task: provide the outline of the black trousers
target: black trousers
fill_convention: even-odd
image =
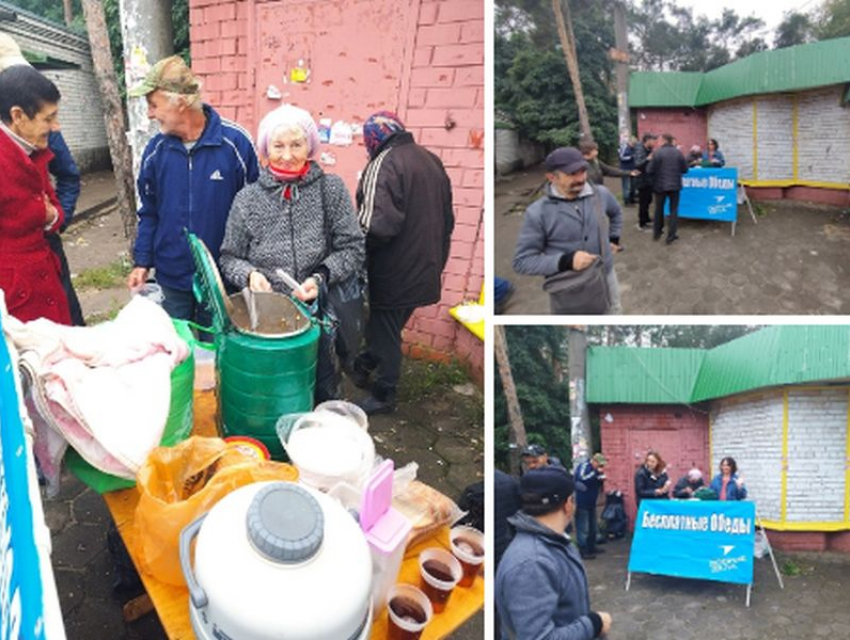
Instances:
[[[652,201],[652,195],[653,191],[651,186],[643,187],[638,190],[639,218],[639,223],[641,227],[646,227],[649,223],[649,207]]]
[[[72,284],[68,262],[64,250],[61,238],[58,233],[48,233],[45,236],[50,247],[59,260],[61,269],[60,278],[68,302],[72,323],[74,326],[84,326],[85,324],[80,304],[77,296]]]
[[[355,359],[355,368],[365,372],[377,371],[372,393],[377,399],[384,401],[395,393],[401,373],[402,351],[401,352],[402,341],[401,332],[417,307],[399,309],[370,309],[365,331],[366,349]]]
[[[670,210],[667,238],[673,238],[677,236],[678,218],[678,208],[680,191],[675,191],[655,192],[656,199],[653,231],[656,238],[661,237],[664,226],[664,208],[665,200],[669,197],[670,203]]]

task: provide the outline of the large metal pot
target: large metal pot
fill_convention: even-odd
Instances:
[[[190,614],[194,631],[200,640],[228,638],[234,640],[366,640],[371,632],[371,554],[359,526],[347,511],[333,499],[310,488],[284,482],[262,482],[243,487],[226,496],[206,515],[186,527],[181,534],[180,545],[181,564],[190,592]],[[190,555],[190,544],[197,535],[193,570]]]

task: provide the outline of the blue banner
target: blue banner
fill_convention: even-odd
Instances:
[[[660,500],[644,499],[641,503],[636,521],[629,562],[629,571],[751,585],[753,576],[753,558],[755,531],[755,503],[746,501],[737,502],[686,500]]]
[[[27,467],[30,454],[25,440],[15,379],[15,371],[9,357],[9,352],[0,327],[0,454],[2,461],[0,468],[0,607],[2,614],[0,621],[0,640],[39,640],[46,637],[43,590],[40,562],[34,534],[33,504],[30,491],[38,489],[29,485],[30,475]]]
[[[680,218],[704,219],[718,221],[737,222],[737,168],[722,168],[718,169],[704,168],[691,168],[683,177],[683,187],[681,191],[678,212]],[[669,214],[669,199],[665,205],[665,216]]]

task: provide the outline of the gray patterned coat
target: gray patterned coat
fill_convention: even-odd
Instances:
[[[245,187],[236,195],[231,209],[221,250],[220,266],[224,278],[238,288],[246,287],[250,273],[256,269],[265,276],[276,291],[289,294],[290,290],[274,272],[280,267],[301,282],[317,271],[327,271],[328,284],[340,282],[362,267],[365,259],[364,238],[359,226],[349,193],[340,177],[324,173],[315,161],[308,172],[298,183],[289,202],[282,197],[283,184],[275,179],[266,168],[262,170],[258,181]],[[324,180],[326,212],[322,212],[322,184]]]

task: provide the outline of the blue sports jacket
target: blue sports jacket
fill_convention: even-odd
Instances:
[[[235,123],[221,117],[206,103],[203,107],[207,120],[204,132],[189,152],[179,137],[158,133],[147,145],[143,155],[137,184],[140,200],[138,232],[134,248],[134,266],[155,267],[157,281],[166,287],[190,292],[195,267],[185,231],[189,230],[203,240],[217,262],[232,201],[237,192],[257,179],[259,172],[256,153],[248,133]]]
[[[56,178],[55,191],[65,215],[62,229],[67,228],[73,217],[81,189],[81,178],[79,170],[65,141],[60,131],[54,131],[49,133],[48,146],[54,155],[48,166],[49,173]]]

